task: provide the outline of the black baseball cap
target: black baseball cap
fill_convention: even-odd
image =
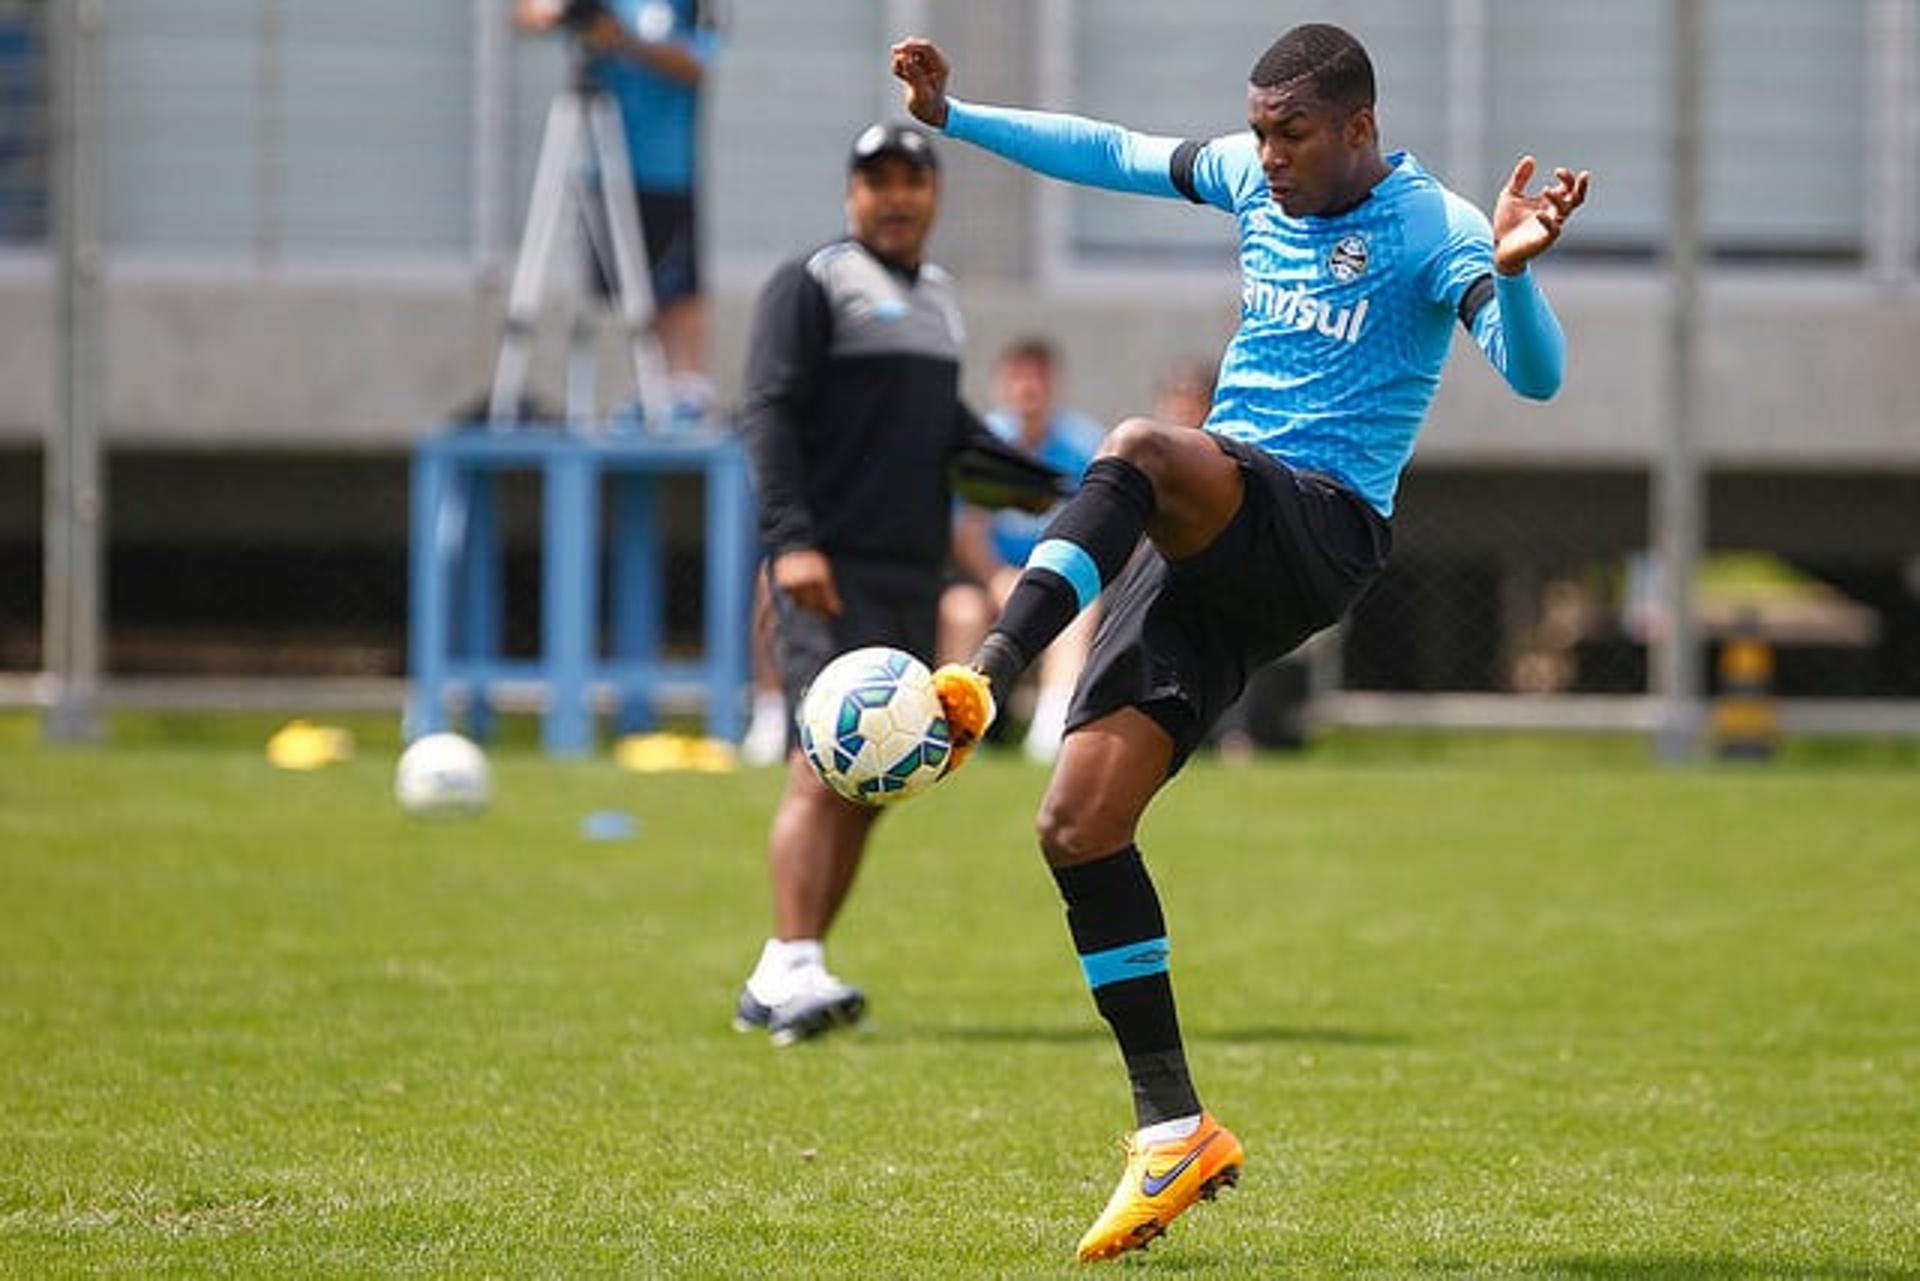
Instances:
[[[925,132],[911,125],[891,122],[880,122],[869,126],[860,133],[854,141],[849,158],[849,171],[860,170],[887,156],[900,156],[919,168],[938,171],[938,157],[931,140]]]

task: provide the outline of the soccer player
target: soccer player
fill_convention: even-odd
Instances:
[[[887,644],[927,658],[935,645],[938,599],[951,544],[949,462],[958,451],[996,438],[959,396],[962,327],[953,278],[924,256],[939,197],[937,154],[927,134],[911,125],[875,124],[857,137],[847,167],[848,236],[790,260],[776,270],[758,297],[749,343],[741,422],[750,448],[775,619],[775,653],[790,709],[829,659],[856,647]],[[823,941],[850,892],[878,811],[842,799],[814,774],[789,734],[787,780],[768,837],[774,930],[737,1000],[735,1023],[742,1031],[765,1029],[777,1045],[804,1040],[861,1019],[866,995],[827,969]]]
[[[1059,630],[1104,592],[1104,617],[1068,719],[1068,734],[1037,819],[1039,841],[1065,901],[1069,929],[1097,1007],[1115,1035],[1131,1082],[1138,1126],[1119,1187],[1077,1246],[1081,1259],[1103,1259],[1146,1244],[1188,1207],[1238,1178],[1243,1144],[1202,1107],[1189,1073],[1175,1013],[1162,908],[1134,840],[1140,815],[1243,686],[1246,673],[1336,620],[1381,571],[1389,550],[1394,494],[1459,323],[1519,395],[1544,400],[1559,388],[1564,350],[1558,324],[1527,269],[1585,199],[1589,176],[1562,168],[1541,192],[1529,194],[1535,159],[1521,158],[1488,219],[1402,152],[1381,152],[1371,63],[1361,43],[1339,27],[1309,23],[1286,32],[1255,61],[1246,91],[1248,129],[1201,141],[1149,136],[1081,117],[979,106],[948,95],[949,62],[933,44],[915,37],[892,48],[909,111],[925,123],[1057,179],[1210,205],[1236,218],[1240,237],[1242,313],[1202,432],[1135,418],[1119,424],[1031,556],[1000,617],[969,664],[944,667],[936,678],[959,744],[992,720],[995,699]]]

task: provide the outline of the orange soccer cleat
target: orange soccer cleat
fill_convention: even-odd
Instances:
[[[992,723],[997,711],[988,677],[972,667],[957,663],[948,663],[931,674],[934,690],[941,703],[948,723],[951,751],[943,776],[962,765]]]
[[[1165,1232],[1169,1224],[1198,1200],[1212,1200],[1220,1188],[1236,1185],[1244,1157],[1243,1144],[1208,1113],[1202,1113],[1198,1127],[1186,1138],[1144,1146],[1130,1137],[1126,1170],[1103,1212],[1081,1239],[1076,1250],[1081,1262],[1106,1259],[1146,1245]]]

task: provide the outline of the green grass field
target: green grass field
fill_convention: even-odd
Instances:
[[[16,719],[0,742],[0,1274],[183,1275],[1045,1276],[1079,1274],[1070,1249],[1116,1178],[1128,1102],[1118,1059],[1081,983],[1052,887],[1027,834],[1042,774],[992,758],[888,819],[831,952],[835,968],[873,993],[868,1029],[784,1052],[728,1029],[729,1006],[766,929],[762,838],[777,775],[639,776],[502,749],[495,809],[470,823],[410,822],[390,803],[388,746],[312,776],[271,771],[251,730],[190,740],[130,725],[110,750],[48,750]],[[1186,1276],[1920,1276],[1920,765],[1909,751],[1802,753],[1776,767],[1659,770],[1635,742],[1344,738],[1310,754],[1238,770],[1198,762],[1162,800],[1143,835],[1176,942],[1174,974],[1201,1094],[1247,1143],[1241,1188],[1185,1217],[1149,1254],[1105,1267]],[[611,805],[638,817],[632,841],[583,840],[584,815]]]

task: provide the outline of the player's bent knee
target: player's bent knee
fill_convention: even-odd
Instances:
[[[1166,435],[1169,429],[1148,418],[1134,417],[1123,420],[1104,438],[1099,453],[1119,457],[1152,476],[1164,465],[1169,453]]]
[[[1118,457],[1147,475],[1161,501],[1180,501],[1179,496],[1216,484],[1220,473],[1233,473],[1238,466],[1215,446],[1206,434],[1189,428],[1170,427],[1147,418],[1129,418],[1118,424],[1102,444],[1101,455]]]
[[[1130,833],[1117,829],[1112,822],[1071,803],[1056,802],[1050,798],[1043,802],[1035,822],[1036,835],[1048,864],[1057,867],[1086,862],[1114,852],[1128,844],[1131,838]]]

